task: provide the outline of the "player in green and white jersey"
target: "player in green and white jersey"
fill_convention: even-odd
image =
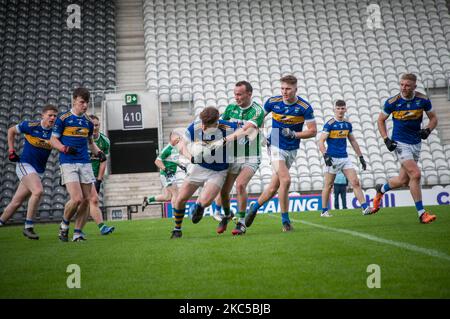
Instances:
[[[176,182],[176,172],[178,167],[179,167],[186,172],[186,167],[179,163],[179,152],[176,146],[182,137],[176,132],[171,132],[169,138],[169,142],[163,149],[155,161],[155,165],[160,169],[160,178],[163,189],[163,194],[145,196],[142,205],[142,212],[148,204],[155,202],[160,202],[171,201],[173,208],[178,192],[178,188]]]
[[[265,113],[262,107],[257,103],[252,100],[252,87],[250,83],[246,81],[241,81],[236,83],[234,90],[234,96],[236,103],[228,105],[221,117],[221,119],[232,122],[238,122],[246,132],[245,136],[240,138],[234,142],[234,152],[232,160],[229,167],[226,179],[220,194],[220,198],[215,199],[218,207],[222,206],[224,211],[225,216],[220,222],[217,228],[217,233],[223,233],[226,229],[231,216],[230,209],[230,197],[229,195],[234,183],[236,182],[237,197],[238,203],[237,223],[235,228],[232,232],[233,235],[240,235],[244,234],[246,230],[245,223],[245,216],[248,196],[247,191],[247,186],[249,182],[258,169],[261,159],[261,144],[259,130],[263,124]]]
[[[102,235],[107,235],[111,233],[115,230],[115,226],[107,226],[104,222],[100,206],[99,196],[101,187],[106,170],[107,165],[107,161],[100,161],[100,158],[92,153],[90,153],[90,159],[94,175],[96,179],[93,187],[91,187],[91,194],[89,202],[89,214],[97,225]],[[92,122],[94,127],[93,134],[93,141],[102,152],[107,156],[109,155],[110,145],[110,141],[107,136],[100,132],[100,125],[99,118],[94,115],[89,115],[89,117]],[[82,226],[84,226],[89,216],[87,214]]]

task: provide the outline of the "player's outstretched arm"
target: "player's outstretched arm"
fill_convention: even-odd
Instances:
[[[185,138],[181,138],[179,142],[176,147],[178,148],[180,154],[189,160],[191,160],[192,156],[188,150],[187,143],[187,142]]]

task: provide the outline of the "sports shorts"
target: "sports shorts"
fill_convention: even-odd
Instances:
[[[38,175],[41,179],[42,178],[44,174],[42,173],[37,173],[37,172],[33,166],[31,164],[18,162],[16,165],[16,174],[18,177],[20,181],[21,181],[23,177],[33,173]]]
[[[276,161],[285,161],[285,163],[288,169],[291,167],[294,162],[296,158],[297,153],[297,149],[293,150],[283,150],[273,145],[271,145],[267,148],[272,167],[273,169],[278,170],[276,169],[278,168],[274,167]]]
[[[71,163],[60,164],[61,180],[63,185],[70,182],[78,182],[84,184],[90,184],[95,182],[95,178],[93,172],[91,163],[77,163],[69,164]]]
[[[190,165],[188,172],[186,176],[185,180],[192,184],[199,186],[203,186],[203,185],[208,183],[212,183],[216,185],[220,188],[222,187],[226,177],[228,171],[227,169],[219,171],[216,171],[205,168],[197,164],[193,164],[195,165]]]
[[[336,174],[341,171],[347,169],[355,169],[355,167],[353,163],[349,157],[342,158],[338,158],[332,157],[332,161],[333,165],[331,166],[327,166],[325,165],[324,169],[324,173]]]
[[[400,142],[397,142],[397,146],[395,150],[394,151],[400,163],[401,163],[407,160],[413,160],[417,163],[420,157],[421,146],[421,142],[417,144],[408,144]]]

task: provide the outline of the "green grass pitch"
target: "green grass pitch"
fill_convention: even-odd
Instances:
[[[230,226],[225,234],[218,235],[214,232],[217,224],[211,217],[205,217],[197,226],[185,218],[183,226],[183,239],[169,240],[174,221],[167,219],[143,220],[114,222],[117,231],[107,236],[101,236],[92,221],[86,227],[88,241],[80,243],[62,243],[57,238],[58,224],[37,224],[35,229],[41,238],[37,241],[30,241],[22,235],[22,226],[0,227],[0,298],[204,298],[208,299],[219,298],[233,299],[238,298],[450,298],[450,212],[448,206],[429,207],[438,217],[434,224],[419,224],[415,208],[385,208],[375,215],[361,216],[361,210],[332,211],[333,218],[320,218],[318,212],[290,213],[295,231],[283,234],[279,214],[259,214],[245,236],[232,238]],[[66,284],[69,275],[66,271],[69,264],[78,264],[81,270],[81,288],[69,289]],[[372,274],[366,270],[371,263],[380,266],[380,288],[367,288],[367,278]]]

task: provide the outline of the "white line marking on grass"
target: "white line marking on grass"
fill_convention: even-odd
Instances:
[[[412,244],[390,240],[382,238],[372,235],[351,230],[331,227],[300,220],[291,219],[291,221],[301,223],[306,225],[323,229],[336,232],[347,234],[352,236],[364,238],[373,241],[386,244],[415,252],[434,257],[450,261],[450,256],[442,252],[436,250],[420,247]],[[268,214],[268,216],[276,218],[278,217],[271,214]]]

